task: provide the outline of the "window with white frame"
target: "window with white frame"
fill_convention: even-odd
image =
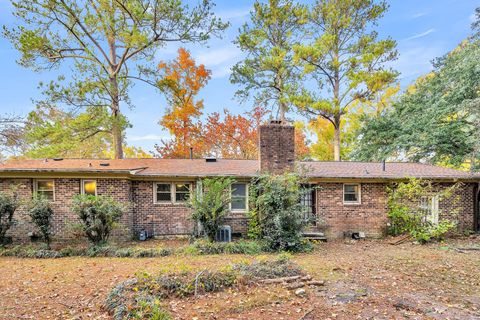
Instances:
[[[191,183],[169,183],[161,182],[154,184],[155,198],[155,203],[184,203],[188,201],[190,197],[191,187]]]
[[[245,211],[247,210],[248,188],[246,183],[233,183],[231,186],[231,200],[230,209],[233,211]]]
[[[438,195],[434,195],[436,196],[422,196],[420,199],[420,203],[419,207],[421,212],[424,216],[426,220],[435,225],[437,225],[439,221],[439,199]]]
[[[175,202],[186,202],[189,200],[190,194],[190,184],[180,183],[182,184],[175,184]]]
[[[344,184],[343,189],[343,202],[346,204],[359,204],[361,200],[360,201],[361,196],[360,191],[360,185],[358,184]]]
[[[55,196],[54,187],[54,180],[50,179],[49,180],[45,179],[46,180],[36,180],[34,185],[36,194],[47,199],[51,201],[54,201]]]
[[[97,184],[96,180],[86,179],[85,179],[81,181],[81,193],[87,195],[91,195],[96,196],[97,194]]]

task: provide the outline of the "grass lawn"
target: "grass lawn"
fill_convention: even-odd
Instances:
[[[177,319],[395,319],[480,319],[480,251],[455,252],[451,247],[479,245],[480,238],[423,246],[406,243],[396,246],[389,245],[386,241],[334,242],[319,245],[313,253],[294,255],[292,259],[316,279],[326,281],[324,287],[307,287],[305,296],[299,296],[279,285],[262,285],[240,287],[195,298],[167,300],[164,307]],[[28,259],[4,257],[0,258],[0,319],[111,319],[101,308],[109,291],[118,283],[134,276],[138,272],[157,273],[163,271],[171,272],[213,270],[220,268],[230,263],[264,258],[240,255],[180,256],[173,255],[159,258],[95,258],[83,257],[52,259]]]

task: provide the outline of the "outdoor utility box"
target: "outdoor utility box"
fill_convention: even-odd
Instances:
[[[141,230],[143,231],[140,231],[139,236],[139,240],[141,241],[143,241],[147,240],[148,236],[148,232],[145,230]]]
[[[221,242],[231,242],[231,235],[232,237],[231,227],[229,226],[221,226],[217,232],[216,239],[216,241]]]

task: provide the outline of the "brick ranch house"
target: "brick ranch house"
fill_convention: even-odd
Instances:
[[[0,165],[0,191],[11,192],[14,185],[20,198],[29,199],[35,191],[51,199],[54,212],[53,223],[56,240],[72,238],[72,233],[69,227],[77,218],[70,210],[73,196],[80,193],[110,195],[120,201],[132,204],[122,218],[122,228],[116,231],[116,236],[127,240],[144,230],[155,236],[188,235],[191,231],[190,210],[185,203],[198,184],[199,179],[216,176],[229,176],[236,180],[232,190],[231,212],[226,222],[232,229],[233,235],[245,233],[247,226],[248,191],[249,181],[261,171],[280,172],[293,169],[295,165],[303,167],[313,191],[302,198],[306,215],[312,222],[310,230],[324,232],[327,238],[342,237],[345,232],[364,232],[367,237],[378,237],[384,235],[387,227],[387,186],[410,177],[432,179],[440,189],[462,181],[462,187],[455,191],[457,201],[432,199],[422,199],[433,220],[448,218],[457,220],[459,231],[470,232],[479,230],[478,205],[478,188],[480,176],[451,169],[416,163],[315,162],[294,162],[294,127],[273,121],[260,127],[260,160],[196,159],[132,159],[110,160],[88,159],[50,159],[9,161]],[[15,241],[28,239],[34,230],[23,207],[16,211],[16,224],[8,231]]]

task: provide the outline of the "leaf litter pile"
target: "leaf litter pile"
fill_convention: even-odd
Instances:
[[[289,261],[300,268],[300,273],[265,275],[258,269],[253,273],[259,277],[254,279],[243,278],[240,265],[253,265],[255,261],[275,261],[277,257],[270,255],[253,256],[241,255],[204,255],[200,256],[178,255],[155,258],[98,258],[78,257],[54,259],[25,259],[10,257],[0,257],[0,319],[113,319],[113,309],[106,309],[106,302],[122,282],[126,289],[123,302],[118,299],[116,308],[121,308],[121,304],[138,319],[149,313],[151,319],[285,319],[305,320],[318,319],[480,319],[480,251],[472,248],[480,248],[480,236],[438,244],[416,245],[408,241],[397,245],[390,245],[389,240],[347,242],[339,241],[322,244],[309,254],[294,255]],[[156,279],[163,276],[170,281],[170,289],[159,288]],[[231,286],[232,278],[215,276],[229,275],[234,269],[237,275]],[[153,286],[147,290],[139,284],[149,284]],[[125,282],[135,276],[137,283]],[[309,281],[315,281],[319,285],[308,285]],[[288,278],[275,283],[277,278]],[[195,278],[197,285],[197,295],[195,295]]]
[[[250,286],[261,283],[265,284],[284,283],[303,280],[312,285],[318,284],[286,257],[280,256],[277,260],[256,261],[249,263],[244,262],[229,265],[217,271],[212,272],[206,269],[194,274],[188,272],[180,273],[161,274],[156,277],[145,273],[139,275],[135,278],[125,281],[118,285],[111,291],[106,300],[105,307],[113,316],[115,320],[130,319],[171,319],[169,312],[165,310],[164,301],[170,298],[184,298],[222,291],[228,288]]]

